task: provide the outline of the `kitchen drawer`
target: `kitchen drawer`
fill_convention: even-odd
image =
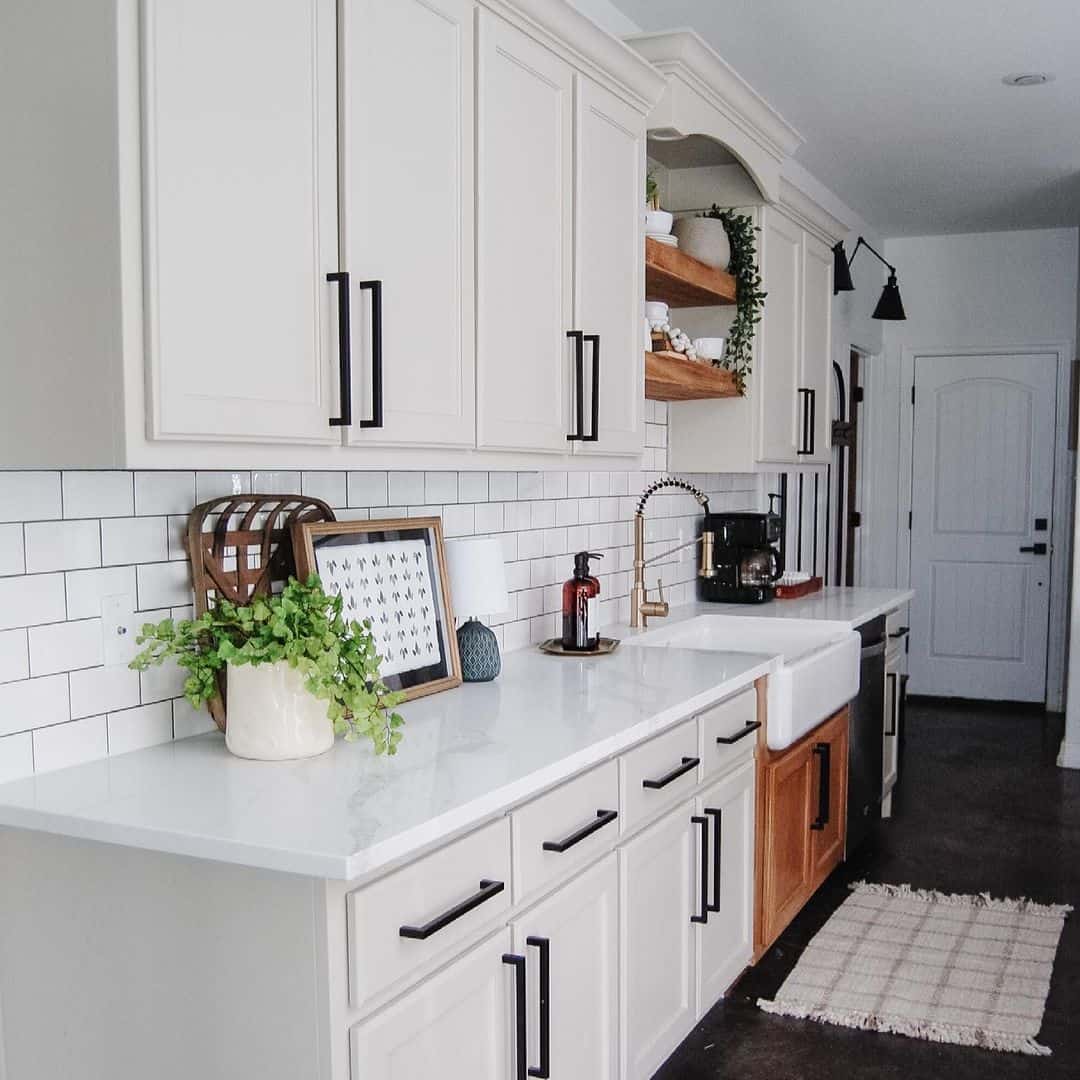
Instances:
[[[610,761],[580,776],[515,810],[511,816],[514,892],[515,902],[563,876],[567,871],[597,858],[612,845],[618,834],[617,820],[619,803],[618,764]]]
[[[620,759],[621,829],[624,833],[685,797],[700,781],[700,763],[697,720],[688,720],[673,729],[622,755]]]
[[[506,912],[511,903],[510,822],[506,816],[347,896],[350,997],[353,1007],[361,1008],[388,989],[415,981],[431,967],[448,959],[474,941]],[[402,928],[408,928],[409,937],[402,934]]]
[[[707,778],[718,776],[753,756],[757,740],[757,691],[752,687],[707,710],[698,717],[702,738],[701,752],[703,776]]]

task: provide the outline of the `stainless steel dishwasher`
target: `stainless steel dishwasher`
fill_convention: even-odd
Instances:
[[[849,857],[867,839],[881,817],[884,713],[885,655],[887,645],[885,616],[880,616],[858,627],[862,642],[860,666],[860,690],[850,708],[848,797],[846,853]]]

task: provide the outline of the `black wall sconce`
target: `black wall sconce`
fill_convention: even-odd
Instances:
[[[884,265],[889,269],[890,273],[879,300],[872,314],[872,318],[881,320],[898,321],[907,320],[897,283],[896,268],[887,262],[863,237],[859,236],[850,260],[846,257],[842,241],[833,246],[834,262],[834,295],[844,291],[854,291],[855,287],[850,272],[850,268],[860,248],[865,247]]]

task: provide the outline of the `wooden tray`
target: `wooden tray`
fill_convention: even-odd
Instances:
[[[572,650],[564,648],[561,639],[549,639],[541,643],[538,647],[541,651],[547,654],[575,658],[609,655],[617,649],[620,643],[619,639],[600,637],[598,648],[593,650]]]
[[[776,586],[774,596],[778,599],[797,599],[821,590],[823,586],[822,577],[812,577],[807,581],[792,585]]]

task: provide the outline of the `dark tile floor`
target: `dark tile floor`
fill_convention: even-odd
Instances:
[[[658,1080],[814,1080],[844,1077],[968,1080],[1080,1079],[1080,771],[1059,770],[1053,763],[1061,733],[1061,718],[1012,708],[910,703],[901,784],[894,798],[894,816],[854,858],[837,870],[769,952],[703,1020],[657,1074]],[[772,1016],[754,1007],[757,997],[773,997],[804,947],[846,896],[848,882],[862,879],[965,893],[980,893],[1074,904],[1078,910],[1065,924],[1040,1040],[1054,1050],[1051,1058],[997,1053]]]

